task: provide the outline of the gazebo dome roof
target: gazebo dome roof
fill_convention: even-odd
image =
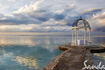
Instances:
[[[80,18],[76,20],[72,25],[72,27],[76,27],[80,29],[83,28],[87,29],[91,29],[90,25],[87,20]],[[82,21],[82,23],[78,23],[81,21]],[[81,27],[81,25],[82,25],[82,26]]]

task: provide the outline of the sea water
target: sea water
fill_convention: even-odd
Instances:
[[[43,35],[45,36],[0,36],[0,70],[41,70],[55,57],[61,53],[61,52],[62,51],[58,50],[58,46],[64,44],[70,43],[70,40],[71,38],[64,36],[47,36]]]
[[[58,46],[64,44],[70,44],[72,39],[72,36],[70,35],[31,35],[33,36],[29,35],[28,36],[22,35],[24,36],[18,35],[20,36],[16,35],[14,36],[8,35],[10,36],[0,36],[0,70],[43,70],[43,69],[54,57],[58,56],[61,52],[62,51],[58,50]],[[105,42],[105,37],[101,37],[97,36],[99,37],[93,37],[92,40],[93,42],[99,44],[103,44],[104,46]],[[105,61],[105,53],[100,53],[102,54],[93,54],[94,59],[97,61],[97,60],[104,61]]]

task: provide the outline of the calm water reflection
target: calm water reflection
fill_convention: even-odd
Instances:
[[[42,70],[43,68],[44,67],[56,56],[61,53],[61,52],[57,49],[58,45],[68,43],[70,43],[70,39],[72,38],[67,37],[63,36],[65,37],[60,36],[62,37],[58,36],[0,36],[0,70]]]
[[[102,62],[102,65],[105,65],[105,53],[95,53],[92,55],[94,59],[94,64],[97,65],[100,63],[98,62]],[[104,46],[105,48],[105,36],[100,36],[98,37],[93,37],[92,39],[95,44]]]
[[[69,36],[0,36],[0,70],[42,70],[53,58],[61,53],[62,52],[57,49],[58,45],[64,44],[68,43],[67,44],[71,42],[71,37]],[[92,40],[95,43],[101,44],[105,44],[104,41],[105,43],[105,37],[93,37]],[[94,54],[93,56],[95,60],[98,60],[105,61],[105,53],[101,53],[103,54]]]

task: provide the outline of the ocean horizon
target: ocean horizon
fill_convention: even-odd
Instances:
[[[47,35],[45,36],[50,35],[48,36],[53,35],[57,35],[55,36],[60,35],[58,36],[63,35],[67,35],[72,36],[72,32],[0,32],[0,36],[3,36],[1,35],[6,36],[10,36],[8,35],[12,36],[10,35],[19,36],[23,36],[21,35],[26,36],[32,36],[36,35],[34,36],[39,35],[39,36],[42,35]],[[93,31],[92,33],[91,31],[91,36],[105,36],[105,32],[99,32]],[[83,34],[83,32],[82,32],[78,35],[82,36]]]
[[[26,36],[28,35],[24,36],[24,35],[19,36],[21,35],[13,36],[14,35],[8,36],[9,35],[0,36],[0,62],[1,60],[0,65],[0,70],[28,70],[41,70],[54,58],[60,54],[61,54],[61,51],[57,48],[61,45],[68,44],[70,44],[72,40],[72,36],[67,34],[68,35],[64,34],[61,35],[57,34],[48,35],[44,34],[46,35],[40,34],[41,35],[37,34],[39,35],[32,35]],[[104,44],[105,38],[105,36],[99,36],[99,35],[96,37],[92,37],[92,42],[95,44],[104,45],[105,43]],[[98,60],[102,60],[104,61],[105,59],[105,53],[101,53],[103,54],[92,54],[92,55],[96,61]],[[105,64],[104,62],[103,63]]]

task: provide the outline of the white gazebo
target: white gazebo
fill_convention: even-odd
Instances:
[[[89,42],[92,41],[90,40],[90,32],[91,32],[91,28],[90,25],[87,20],[84,20],[84,19],[80,18],[75,21],[72,26],[72,45],[88,45]],[[80,34],[83,34],[83,35],[81,35],[81,38],[80,38]],[[81,30],[81,33],[80,30]],[[82,39],[81,39],[82,38]]]

